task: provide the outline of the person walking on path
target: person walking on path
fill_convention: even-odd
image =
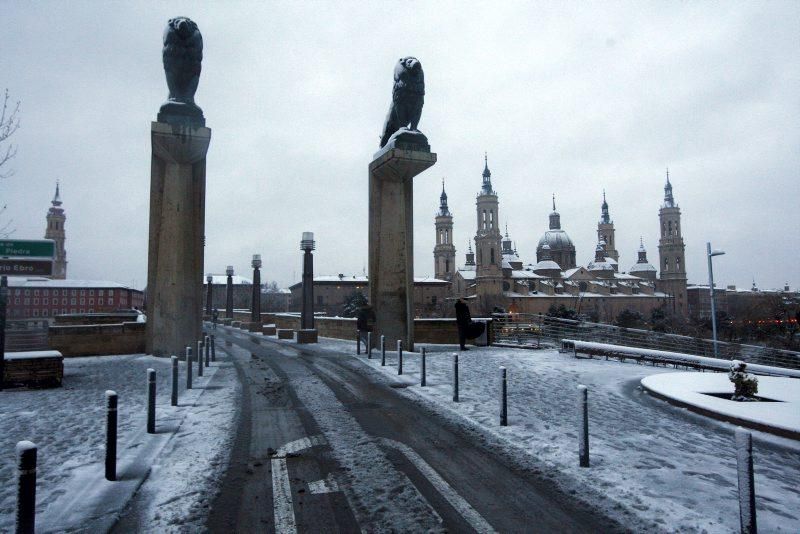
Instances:
[[[214,308],[212,314],[212,319],[213,329],[216,329],[216,327],[219,315],[217,308]]]
[[[458,338],[461,351],[468,350],[465,345],[467,335],[471,321],[471,317],[469,307],[461,299],[457,299],[455,304],[456,320],[458,331]]]
[[[367,342],[367,333],[372,331],[376,318],[374,310],[370,304],[367,303],[359,308],[357,315],[357,328],[359,332],[359,342],[363,341],[365,347],[368,351]]]

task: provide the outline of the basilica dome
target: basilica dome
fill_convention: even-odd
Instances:
[[[543,250],[545,246],[549,247],[549,259],[556,262],[561,268],[565,270],[576,267],[575,250],[575,246],[566,232],[561,228],[560,215],[556,210],[555,205],[555,201],[553,198],[553,211],[549,216],[549,230],[546,231],[539,240],[537,248],[537,262],[546,259]]]

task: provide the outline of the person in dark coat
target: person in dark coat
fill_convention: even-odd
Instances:
[[[371,332],[373,330],[373,326],[376,320],[374,310],[370,304],[364,304],[359,310],[356,317],[357,319],[357,328],[359,332],[360,340],[364,341],[364,346],[367,347],[367,332]]]
[[[218,320],[219,314],[218,309],[214,308],[212,313],[212,317],[213,329],[216,329],[216,327]]]
[[[469,307],[461,299],[457,299],[455,304],[456,320],[458,331],[458,336],[460,348],[462,350],[469,350],[465,345],[467,335],[471,322],[471,317]]]

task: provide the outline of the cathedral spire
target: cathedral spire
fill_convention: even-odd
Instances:
[[[675,207],[675,205],[672,190],[672,186],[669,179],[669,171],[667,167],[666,174],[666,183],[664,188],[665,194],[664,202],[666,207]]]
[[[601,223],[610,225],[611,221],[609,213],[609,207],[607,202],[606,197],[605,189],[603,189],[603,202],[601,206]]]
[[[51,201],[52,205],[57,207],[61,205],[63,203],[62,202],[60,198],[60,185],[59,181],[57,181],[55,193],[53,200]]]
[[[556,230],[561,229],[560,220],[560,214],[556,211],[555,196],[554,193],[552,199],[553,208],[553,212],[549,216],[549,226],[550,230]]]
[[[449,216],[450,214],[447,199],[447,195],[445,191],[445,182],[443,177],[442,180],[442,192],[440,196],[440,209],[438,215],[443,216]]]
[[[482,188],[482,192],[485,194],[489,194],[493,193],[491,181],[491,173],[488,167],[488,153],[485,152],[485,167],[482,174],[483,179]]]

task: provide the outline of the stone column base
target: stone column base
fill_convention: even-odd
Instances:
[[[277,335],[278,339],[293,339],[294,337],[294,331],[290,329],[277,329]]]
[[[272,336],[276,335],[276,329],[275,325],[263,325],[262,328],[262,334],[266,336]]]
[[[317,343],[318,341],[318,333],[317,329],[303,329],[296,331],[296,341],[298,344]]]

